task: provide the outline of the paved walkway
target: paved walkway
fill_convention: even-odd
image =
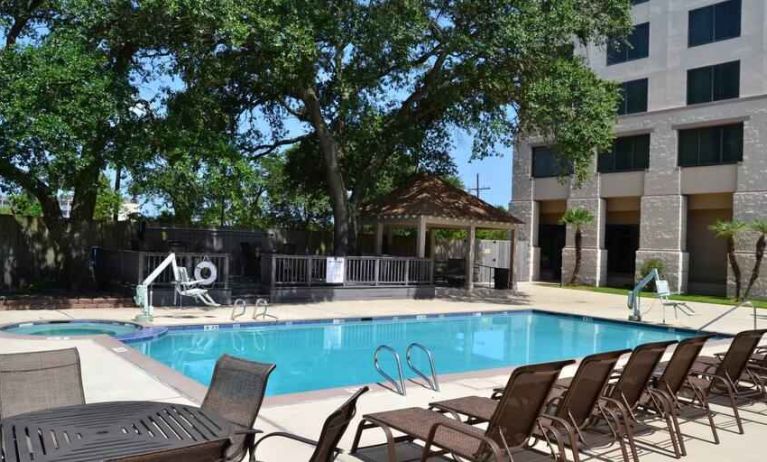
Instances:
[[[469,299],[457,295],[448,299],[416,301],[410,300],[388,300],[320,303],[307,305],[284,305],[271,307],[271,312],[283,320],[426,313],[502,310],[534,307],[548,310],[619,319],[627,319],[626,297],[533,284],[521,284],[519,295]],[[89,340],[22,340],[0,337],[0,351],[7,352],[40,350],[76,346],[81,352],[86,395],[88,402],[139,399],[187,402],[188,398],[100,343]],[[767,437],[767,405],[759,404],[746,408],[746,436],[732,433],[732,419],[723,414],[716,420],[727,428],[721,432],[722,445],[709,444],[710,436],[706,426],[693,423],[682,426],[688,441],[689,461],[763,461],[765,456],[759,450]],[[353,391],[352,388],[267,399],[256,426],[266,431],[283,430],[317,438],[325,417]],[[408,387],[408,397],[402,397],[376,386],[360,400],[359,414],[410,406],[423,406],[431,401],[469,395],[488,396],[492,387],[504,385],[508,374],[479,373],[452,377],[441,382],[442,390],[439,394],[416,386]],[[36,320],[97,318],[102,319],[131,320],[139,310],[122,308],[109,310],[85,310],[0,312],[0,323]],[[208,311],[196,309],[158,309],[156,319],[157,324],[193,324],[229,322],[230,309],[221,308]],[[274,440],[264,447],[258,459],[268,461],[307,460],[310,450],[294,443]],[[727,306],[695,303],[696,316],[674,319],[673,313],[667,313],[672,325],[697,328],[709,322],[727,311]],[[753,318],[748,310],[742,308],[712,325],[709,329],[730,333],[752,328]],[[662,315],[661,308],[650,300],[644,300],[645,321],[660,322]],[[667,456],[646,448],[641,456],[643,461],[668,461]],[[617,450],[600,451],[599,460],[620,460]],[[356,420],[342,442],[342,447],[349,448]],[[657,431],[650,440],[667,444],[667,435]],[[367,443],[382,441],[382,436],[371,431]],[[759,315],[760,326],[767,326],[767,311]]]

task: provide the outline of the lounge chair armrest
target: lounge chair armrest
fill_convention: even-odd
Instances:
[[[562,435],[559,430],[550,423],[540,417],[536,420],[541,430],[543,436],[546,442],[550,447],[553,451],[552,443],[549,437],[549,434],[552,435],[556,443],[557,449],[559,451],[559,455],[562,455],[562,460],[564,460],[565,449],[564,440]]]
[[[284,432],[273,432],[263,436],[253,445],[252,452],[253,456],[255,456],[255,453],[260,444],[266,440],[272,438],[283,438],[288,439],[316,447],[318,444],[318,442],[314,440],[290,433]]]
[[[539,418],[538,417],[539,422],[552,428],[556,428],[556,424],[560,426],[569,434],[577,431],[570,422],[562,418],[554,416],[547,414],[541,414]]]
[[[433,425],[430,430],[424,447],[424,456],[429,449],[431,445],[434,444],[434,439],[440,427],[444,427],[462,434],[465,436],[476,439],[485,443],[489,446],[494,455],[495,461],[501,461],[503,453],[497,443],[475,429],[475,428],[459,422],[445,421],[447,422],[438,422]],[[451,449],[448,447],[443,447],[443,449]]]

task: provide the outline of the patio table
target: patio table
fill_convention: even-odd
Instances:
[[[170,403],[139,401],[110,402],[64,407],[23,414],[0,420],[0,462],[28,462],[58,461],[63,462],[86,461],[100,461],[170,449],[175,449],[228,438],[234,431],[233,425],[222,418],[197,407]]]

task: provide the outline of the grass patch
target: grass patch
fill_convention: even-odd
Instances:
[[[717,304],[733,306],[735,303],[734,299],[721,296],[686,294],[679,294],[669,297],[673,300],[692,302]],[[576,286],[568,286],[567,288],[603,293],[627,296],[630,289],[609,287],[598,287],[580,285]],[[761,299],[755,299],[751,302],[758,308],[767,309],[767,300]],[[651,291],[642,291],[641,296],[647,298],[655,298],[655,293]]]

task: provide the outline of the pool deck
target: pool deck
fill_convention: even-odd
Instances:
[[[270,313],[286,320],[448,313],[539,308],[543,310],[623,320],[627,319],[626,297],[536,284],[520,284],[518,295],[503,295],[479,289],[472,298],[457,293],[449,297],[433,300],[390,300],[327,302],[302,305],[277,305],[270,308]],[[205,391],[203,387],[108,338],[67,340],[26,339],[0,334],[0,352],[32,351],[76,346],[81,354],[86,398],[88,402],[140,399],[192,403],[197,402]],[[763,461],[765,455],[759,451],[767,437],[767,404],[759,403],[743,408],[746,435],[738,435],[732,431],[734,422],[728,415],[719,415],[715,420],[723,427],[720,431],[721,445],[708,443],[711,436],[707,426],[694,423],[683,424],[690,461]],[[266,398],[256,426],[265,431],[288,431],[313,438],[317,437],[325,417],[344,401],[356,387],[336,389]],[[359,402],[358,417],[366,413],[412,406],[423,406],[432,401],[470,395],[489,396],[493,387],[505,385],[509,370],[495,370],[475,373],[441,375],[441,391],[437,393],[410,383],[407,396],[403,397],[375,385]],[[0,311],[0,324],[37,320],[76,319],[108,319],[129,321],[138,313],[138,309],[116,309]],[[229,307],[211,310],[189,309],[157,309],[155,321],[159,325],[231,323]],[[260,461],[306,461],[311,450],[294,443],[278,439],[267,443],[258,454]],[[727,311],[728,306],[693,303],[696,314],[691,317],[682,315],[676,320],[672,311],[666,312],[669,324],[680,327],[698,328]],[[753,319],[749,309],[740,309],[712,325],[707,329],[730,334],[753,327]],[[645,321],[661,323],[661,309],[658,303],[644,299]],[[639,453],[643,461],[666,461],[671,459],[648,446]],[[598,452],[598,460],[620,460],[619,450],[615,447]],[[656,432],[646,440],[667,446],[667,433]],[[340,445],[348,450],[357,423],[356,419]],[[381,432],[369,431],[363,441],[371,443],[383,441]],[[759,327],[767,326],[767,310],[760,310],[758,317]],[[712,345],[706,352],[721,351],[722,345]],[[250,321],[251,310],[237,321]]]

